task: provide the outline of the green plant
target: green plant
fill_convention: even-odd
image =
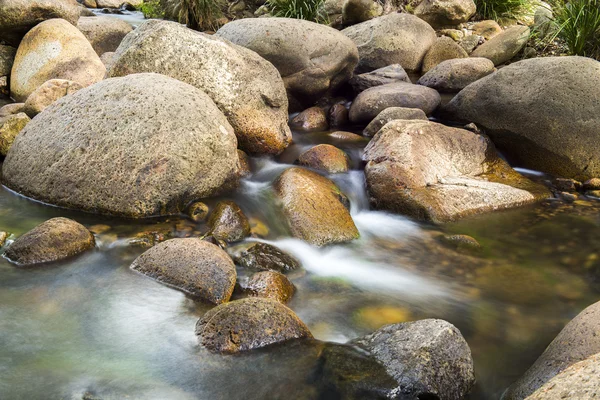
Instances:
[[[173,8],[174,14],[178,19],[180,23],[184,24],[188,27],[197,30],[217,30],[219,27],[217,20],[222,16],[221,11],[215,0],[176,0]]]
[[[139,9],[143,14],[145,18],[164,18],[165,13],[160,0],[146,0],[140,5]]]
[[[556,0],[554,6],[554,22],[557,28],[555,35],[564,40],[571,54],[596,58],[600,58],[600,0]]]
[[[475,0],[478,14],[484,19],[492,19],[497,21],[504,19],[517,19],[522,16],[533,7],[533,0]]]
[[[324,12],[323,7],[324,0],[267,0],[266,5],[272,15],[276,17],[283,17],[301,19],[322,23],[329,23],[328,15]]]

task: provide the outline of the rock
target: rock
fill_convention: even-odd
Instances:
[[[238,153],[239,162],[240,166],[239,173],[240,177],[246,177],[252,174],[251,166],[249,157],[246,153],[241,150],[238,149],[237,153]]]
[[[473,25],[473,33],[482,37],[486,40],[489,40],[503,31],[499,24],[493,20],[485,20],[477,23]]]
[[[347,198],[332,181],[314,172],[305,169],[294,167],[286,170],[278,177],[274,184],[276,196],[281,203],[284,215],[289,225],[293,236],[304,240],[314,245],[320,246],[328,244],[350,241],[359,237],[358,231],[347,208],[349,202]]]
[[[106,52],[100,56],[100,59],[107,69],[109,69],[111,65],[114,60],[116,52]]]
[[[530,29],[525,26],[514,26],[495,36],[491,39],[480,46],[471,53],[471,57],[482,57],[490,59],[494,64],[496,66],[503,64],[510,60],[519,53],[520,50],[524,47],[528,40],[530,35]]]
[[[4,231],[0,231],[0,247],[3,247],[6,243],[6,241],[10,235],[9,233]]]
[[[128,1],[120,0],[96,0],[97,4],[97,8],[120,8],[124,3],[128,3],[132,6],[136,7],[140,6],[143,2],[143,0],[126,0]]]
[[[62,79],[51,79],[43,84],[27,97],[24,107],[24,111],[28,116],[32,118],[41,112],[50,105],[59,99],[73,93],[83,88],[79,83]]]
[[[542,2],[537,4],[536,3],[537,7],[534,14],[534,22],[533,26],[534,32],[538,33],[542,39],[548,38],[551,34],[555,33],[557,29],[557,24],[555,24],[552,8],[552,6],[547,3]]]
[[[349,159],[347,154],[334,146],[327,144],[321,144],[311,148],[300,155],[298,160],[300,165],[311,168],[323,171],[330,174],[347,172],[349,169]]]
[[[476,6],[473,0],[424,0],[414,9],[414,14],[428,23],[433,27],[437,29],[444,27],[452,27],[457,26],[464,22],[467,22],[476,13]]]
[[[477,35],[469,35],[460,41],[460,46],[469,54],[471,54],[478,45],[483,42],[483,38],[481,36]]]
[[[338,128],[343,127],[349,124],[349,116],[348,110],[344,104],[337,103],[333,105],[329,110],[328,114],[329,128]]]
[[[530,204],[548,197],[549,193],[543,186],[535,184],[514,171],[509,165],[498,156],[492,144],[482,136],[466,130],[448,127],[434,122],[415,120],[395,120],[385,125],[367,146],[362,159],[367,162],[365,170],[368,191],[375,208],[401,213],[419,219],[441,223],[472,215]]]
[[[0,118],[24,112],[25,103],[10,103],[12,104],[7,104],[4,106],[0,108]]]
[[[17,101],[25,101],[27,97],[48,80],[55,79],[64,79],[73,81],[85,87],[102,80],[106,69],[88,41],[82,33],[66,21],[61,19],[52,19],[43,22],[31,29],[24,37],[18,48],[12,70],[10,83],[11,95]]]
[[[92,17],[97,15],[92,12],[92,11],[81,4],[80,3],[79,9],[80,13],[80,17]]]
[[[236,353],[251,350],[294,339],[312,338],[311,333],[301,320],[288,308],[275,300],[260,298],[248,298],[220,305],[208,311],[196,324],[196,333],[199,343],[211,352],[218,353]]]
[[[209,216],[208,224],[210,228],[210,233],[215,239],[227,242],[234,242],[239,241],[249,236],[250,232],[250,225],[248,219],[238,205],[232,201],[220,201]]]
[[[410,79],[405,71],[400,64],[393,64],[373,71],[353,76],[350,83],[355,93],[359,93],[372,87],[391,83],[406,82],[411,83]]]
[[[573,179],[567,178],[555,178],[553,182],[554,187],[556,188],[560,191],[569,192],[576,192],[580,189],[582,188],[582,183]]]
[[[468,345],[458,329],[448,322],[436,319],[427,319],[418,321],[388,325],[371,334],[351,342],[366,350],[384,365],[389,375],[397,381],[398,389],[402,394],[401,398],[412,399],[428,399],[461,400],[468,394],[475,382],[472,356]]]
[[[288,125],[287,100],[283,83],[276,69],[268,62],[255,53],[214,36],[203,34],[186,28],[178,23],[158,20],[147,20],[134,31],[127,35],[119,47],[109,68],[107,76],[123,76],[139,72],[153,72],[163,74],[195,86],[208,94],[226,116],[237,135],[240,148],[249,153],[262,153],[277,154],[282,152],[292,140]]]
[[[383,14],[383,8],[377,1],[369,0],[345,0],[342,9],[342,19],[343,25],[351,25],[367,21],[380,16]]]
[[[274,246],[266,243],[257,242],[242,252],[235,260],[238,264],[246,268],[264,271],[274,271],[284,273],[300,268],[300,263],[293,257]]]
[[[193,220],[197,222],[202,222],[206,220],[208,216],[209,212],[209,208],[204,202],[196,201],[191,204],[188,208],[187,215]]]
[[[218,30],[217,35],[256,52],[275,66],[283,78],[291,105],[296,105],[294,109],[302,109],[311,106],[328,92],[333,92],[350,79],[358,60],[358,52],[355,44],[337,30],[324,25],[304,20],[287,18],[248,18],[230,22]]]
[[[461,30],[457,29],[443,29],[439,30],[439,35],[449,37],[455,41],[458,42],[462,40],[465,37],[466,33]]]
[[[15,56],[16,56],[16,48],[10,46],[2,45],[0,43],[0,76],[5,76],[10,75]]]
[[[368,123],[374,119],[379,113],[387,108],[392,107],[417,108],[422,110],[426,115],[430,115],[439,106],[441,99],[437,91],[424,86],[404,83],[388,84],[371,88],[364,91],[359,94],[351,105],[349,115],[351,122],[358,124],[361,123]]]
[[[154,279],[161,283],[168,285],[207,302],[219,304],[229,301],[234,289],[237,275],[234,263],[225,251],[214,245],[197,238],[185,238],[168,240],[154,246],[135,259],[130,268]]]
[[[318,107],[312,107],[305,110],[300,113],[290,121],[290,126],[296,129],[309,132],[312,131],[323,131],[328,129],[327,116],[325,112],[322,108]]]
[[[272,271],[264,271],[253,274],[248,282],[244,287],[244,291],[252,296],[272,299],[284,304],[292,297],[295,291],[294,285],[290,282],[286,276],[278,272]]]
[[[445,110],[445,118],[477,123],[488,134],[503,153],[516,165],[547,172],[557,176],[567,177],[583,181],[600,175],[600,160],[597,156],[600,151],[600,116],[597,111],[597,104],[589,99],[596,99],[598,95],[596,87],[600,87],[600,63],[589,58],[575,57],[546,57],[521,61],[510,65],[468,86],[452,99]]]
[[[177,214],[184,210],[189,202],[213,195],[238,174],[237,142],[233,130],[224,116],[208,96],[196,88],[168,77],[156,74],[138,74],[122,78],[109,79],[60,99],[37,116],[17,137],[3,165],[3,184],[22,194],[51,204],[93,212],[131,217]]]
[[[443,35],[435,41],[425,56],[423,61],[422,72],[426,73],[442,62],[447,60],[468,58],[469,56],[465,50],[452,39]]]
[[[126,35],[133,30],[132,25],[118,18],[107,16],[95,16],[91,17],[81,17],[77,23],[77,27],[85,36],[91,44],[96,53],[100,56],[107,52],[115,52],[121,42]]]
[[[351,38],[358,47],[359,62],[355,73],[362,73],[371,71],[394,64],[399,64],[406,70],[411,72],[420,70],[423,58],[436,39],[436,34],[432,27],[427,23],[413,15],[404,13],[393,13],[364,22],[344,29],[342,33]]]
[[[26,114],[21,112],[16,114],[5,116],[7,117],[0,117],[0,155],[4,157],[6,156],[16,137],[24,128],[29,123],[30,119]]]
[[[48,220],[16,239],[8,248],[5,253],[5,256],[12,261],[20,265],[32,265],[56,261],[68,258],[83,252],[95,246],[94,236],[82,225],[70,219],[60,217]]]
[[[363,136],[372,137],[389,122],[395,120],[423,120],[427,121],[428,119],[426,115],[422,110],[414,108],[394,107],[389,107],[380,112],[367,126],[363,131]]]
[[[506,390],[502,398],[503,400],[522,399],[526,398],[552,379],[572,365],[600,352],[600,315],[600,302],[597,302],[584,310],[568,323],[542,354],[523,376]]]
[[[474,238],[470,236],[466,235],[457,234],[455,235],[446,235],[442,236],[442,241],[451,247],[460,250],[465,250],[469,251],[478,250],[482,248],[478,241]]]
[[[359,143],[367,141],[367,138],[364,137],[353,133],[352,132],[340,131],[336,131],[329,133],[329,137],[335,140],[348,143]]]
[[[592,191],[596,190],[600,190],[600,178],[592,178],[590,179],[589,179],[583,183],[583,190],[588,190]]]
[[[98,6],[96,0],[81,0],[80,3],[84,6],[88,8],[98,8]]]
[[[470,84],[492,73],[496,70],[492,61],[486,58],[472,58],[453,59],[444,61],[439,64],[430,70],[418,80],[417,84],[429,87],[441,92],[457,92],[463,89]]]

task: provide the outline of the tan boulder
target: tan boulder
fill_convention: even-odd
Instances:
[[[59,99],[67,95],[74,93],[83,88],[79,83],[62,79],[53,79],[46,82],[28,96],[24,106],[24,112],[31,118],[43,111],[47,107]]]
[[[463,48],[452,39],[446,36],[442,36],[436,40],[425,56],[423,61],[422,72],[426,73],[433,68],[442,62],[447,60],[456,59],[468,58],[469,56]]]
[[[98,55],[101,56],[107,52],[115,52],[121,42],[126,35],[133,30],[132,25],[121,19],[109,16],[91,16],[89,17],[81,17],[77,23],[77,27],[86,37]]]

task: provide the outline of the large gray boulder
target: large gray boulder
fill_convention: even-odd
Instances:
[[[287,125],[288,115],[288,103],[283,82],[278,72],[273,65],[254,52],[217,37],[194,31],[174,22],[154,20],[148,20],[140,25],[136,30],[127,35],[117,50],[110,64],[107,76],[114,77],[143,72],[153,72],[163,74],[192,85],[207,93],[227,117],[237,136],[240,148],[249,153],[262,153],[277,154],[282,152],[291,141],[291,133]]]
[[[133,30],[133,26],[125,21],[116,17],[106,16],[94,16],[92,17],[81,17],[77,23],[77,27],[85,36],[91,44],[95,51],[100,56],[107,52],[115,52],[118,47],[125,36]]]
[[[417,82],[417,84],[429,87],[441,92],[457,92],[463,89],[472,83],[492,73],[496,70],[492,61],[486,58],[477,58],[472,57],[466,58],[451,59],[441,62],[421,77]]]
[[[436,34],[433,28],[427,23],[414,15],[403,13],[393,13],[364,22],[344,29],[342,33],[352,39],[358,48],[359,56],[359,61],[356,72],[361,73],[367,72],[393,64],[399,64],[406,70],[410,72],[419,71],[423,58],[436,39]]]
[[[600,79],[600,63],[589,58],[577,57],[549,57],[521,61],[510,65],[468,86],[452,99],[445,111],[447,118],[475,123],[483,128],[501,150],[518,165],[551,173],[557,176],[573,178],[582,181],[600,175],[600,116],[598,112]]]
[[[208,96],[195,87],[165,76],[156,74],[137,74],[123,78],[109,79],[60,99],[35,117],[17,137],[3,164],[3,184],[22,194],[51,204],[93,212],[136,217],[181,213],[191,201],[212,195],[238,174],[237,140],[227,120]]]
[[[424,0],[414,9],[414,14],[418,17],[429,23],[433,27],[437,29],[444,27],[453,27],[469,20],[476,13],[476,6],[473,0]]]
[[[497,66],[505,63],[515,57],[526,44],[529,39],[530,33],[530,29],[525,26],[514,26],[495,36],[474,50],[471,54],[472,57],[482,57],[490,59]]]
[[[275,66],[283,79],[291,104],[297,110],[311,106],[325,94],[335,90],[352,77],[352,73],[358,61],[358,51],[355,44],[337,30],[327,26],[304,20],[285,18],[254,18],[232,21],[218,30],[217,35],[256,52]]]

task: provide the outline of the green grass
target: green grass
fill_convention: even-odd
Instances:
[[[324,0],[267,0],[266,5],[272,15],[276,17],[281,17],[301,19],[307,20],[320,23],[329,23],[328,17],[322,7]]]
[[[600,0],[556,0],[554,6],[554,22],[557,28],[555,35],[564,40],[569,50],[570,54],[574,55],[585,56],[600,59]]]
[[[144,15],[145,18],[164,18],[165,12],[161,4],[160,0],[146,0],[140,5],[139,9]]]
[[[483,19],[490,19],[498,21],[505,19],[518,19],[524,14],[532,8],[533,2],[532,0],[475,0],[478,15]]]

